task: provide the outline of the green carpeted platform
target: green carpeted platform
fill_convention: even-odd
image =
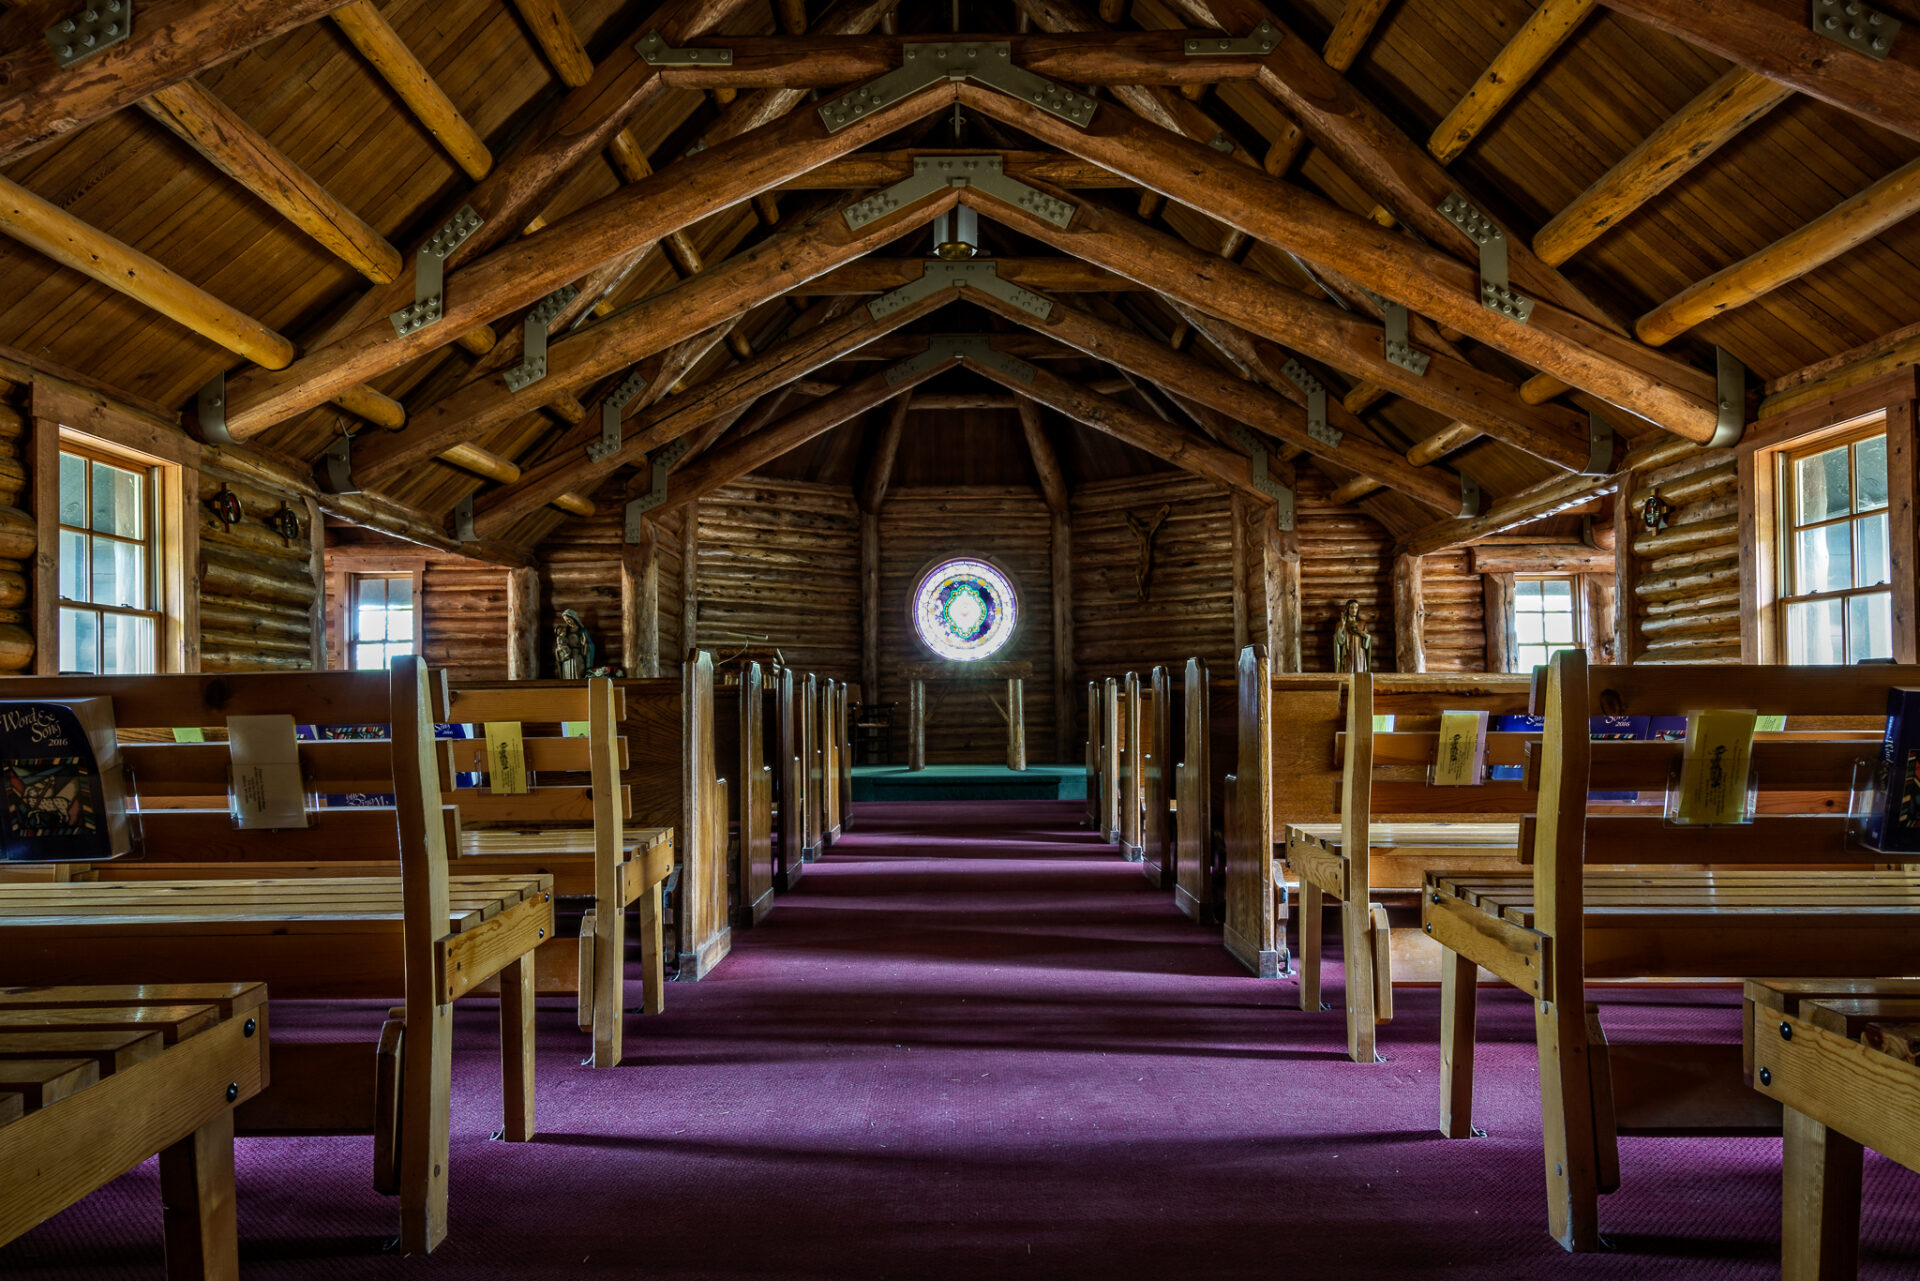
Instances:
[[[1086,796],[1085,765],[1041,765],[1030,765],[1026,771],[1013,771],[999,765],[931,765],[923,771],[910,771],[904,766],[854,766],[852,800],[857,801],[1038,800],[1084,800]]]

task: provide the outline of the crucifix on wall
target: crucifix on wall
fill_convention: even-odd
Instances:
[[[1138,543],[1138,558],[1136,568],[1136,579],[1138,599],[1144,601],[1149,598],[1154,538],[1170,514],[1170,504],[1163,504],[1149,521],[1127,512],[1125,518]]]

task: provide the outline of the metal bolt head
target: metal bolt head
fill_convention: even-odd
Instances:
[[[1764,1067],[1759,1070],[1759,1078],[1762,1085],[1771,1086],[1772,1076],[1770,1069]]]
[[[228,1102],[233,1102],[237,1100],[239,1089],[237,1082],[233,1082],[228,1085],[225,1092],[225,1097]]]
[[[248,1018],[243,1027],[243,1035],[248,1038],[254,1036],[257,1030],[257,1020],[253,1018]]]
[[[1779,1031],[1782,1039],[1788,1041],[1792,1041],[1793,1033],[1791,1024],[1783,1020],[1779,1025]]]

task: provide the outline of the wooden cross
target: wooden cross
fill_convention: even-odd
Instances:
[[[1149,522],[1127,512],[1124,517],[1139,543],[1139,557],[1136,569],[1136,577],[1138,600],[1148,600],[1152,568],[1153,539],[1170,514],[1170,504],[1163,504]]]

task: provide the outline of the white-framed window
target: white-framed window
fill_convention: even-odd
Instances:
[[[114,675],[155,673],[164,619],[159,576],[163,554],[157,498],[159,470],[150,464],[65,441],[59,451],[58,562],[58,668],[59,672]]]
[[[1514,580],[1511,602],[1514,641],[1513,658],[1514,670],[1524,673],[1549,662],[1553,654],[1561,650],[1581,647],[1583,642],[1581,585],[1575,575],[1516,576]]]
[[[1882,426],[1876,426],[1777,454],[1779,597],[1780,652],[1789,664],[1840,665],[1891,657],[1893,651],[1886,439]]]
[[[347,580],[352,602],[348,614],[349,666],[356,669],[387,669],[394,657],[415,653],[418,633],[413,574],[351,574]]]

